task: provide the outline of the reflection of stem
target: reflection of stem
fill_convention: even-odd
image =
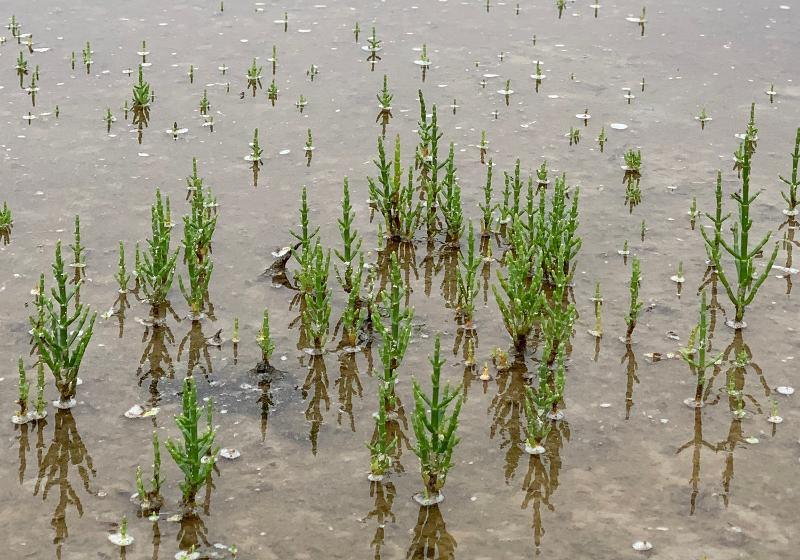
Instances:
[[[27,460],[27,453],[30,449],[28,434],[28,424],[23,424],[19,426],[20,432],[18,439],[19,443],[18,460],[19,460],[18,475],[19,485],[23,483]]]
[[[694,412],[694,433],[693,438],[677,449],[676,455],[680,453],[691,446],[693,450],[692,457],[692,473],[690,481],[692,490],[690,500],[690,515],[694,515],[696,508],[696,500],[699,493],[700,474],[701,464],[701,451],[703,446],[716,452],[716,446],[703,439],[702,428],[702,409],[696,408]]]
[[[620,363],[625,363],[627,360],[626,372],[627,376],[626,393],[626,420],[630,418],[630,412],[634,403],[633,400],[633,395],[634,383],[639,383],[639,380],[636,374],[638,366],[634,352],[630,343],[626,344],[626,351]]]
[[[560,452],[563,445],[562,434],[568,441],[570,434],[567,422],[561,422],[550,433],[545,444],[547,454],[530,456],[527,472],[521,487],[526,493],[520,508],[526,509],[529,504],[533,503],[533,515],[532,526],[535,546],[538,554],[538,550],[545,532],[542,522],[540,508],[542,503],[547,506],[548,510],[554,511],[554,506],[550,503],[550,499],[559,486],[558,478],[561,466]]]
[[[54,417],[54,427],[53,438],[40,464],[33,495],[42,494],[42,499],[46,500],[51,489],[56,486],[59,491],[59,498],[51,519],[51,525],[55,531],[53,542],[56,546],[56,557],[61,558],[61,544],[69,536],[66,512],[68,505],[73,505],[81,517],[83,513],[83,508],[79,498],[69,479],[70,466],[75,466],[87,493],[94,493],[90,488],[90,477],[97,476],[92,460],[82,441],[70,410],[56,410]]]
[[[204,522],[200,516],[195,514],[186,514],[181,517],[179,532],[177,536],[178,548],[184,551],[188,551],[199,546],[209,546],[209,542],[207,538],[207,529]]]
[[[360,400],[363,390],[355,358],[355,354],[351,353],[344,353],[340,359],[340,377],[334,382],[339,389],[338,396],[340,404],[337,419],[338,424],[341,425],[342,413],[348,415],[351,432],[355,432],[355,425],[353,411],[353,396],[356,395]]]
[[[396,491],[393,483],[372,482],[370,485],[370,496],[375,498],[374,505],[374,509],[367,514],[365,520],[374,518],[377,524],[374,536],[370,545],[375,549],[374,560],[381,560],[381,552],[385,537],[385,526],[388,520],[393,524],[396,520],[395,514],[392,511],[393,502],[396,495]]]
[[[154,407],[160,400],[160,392],[158,386],[160,380],[165,377],[170,379],[174,378],[174,366],[167,346],[173,344],[175,340],[170,328],[165,325],[157,326],[147,326],[143,334],[142,342],[147,341],[137,369],[138,383],[140,387],[146,378],[150,377],[150,385],[149,390],[151,397],[151,403]],[[142,370],[146,361],[148,365],[147,371]]]
[[[268,425],[270,409],[274,404],[270,391],[271,385],[271,379],[269,375],[262,375],[259,380],[258,384],[261,394],[257,402],[260,404],[261,410],[261,424],[260,426],[261,430],[262,442],[265,441]]]
[[[319,431],[323,421],[323,415],[321,409],[321,403],[324,402],[326,411],[330,410],[330,399],[328,393],[328,379],[326,367],[324,360],[322,356],[313,356],[302,389],[301,393],[304,400],[308,397],[309,390],[313,390],[313,393],[306,409],[305,414],[306,419],[310,424],[309,438],[312,445],[312,453],[316,455],[318,448],[318,443]]]
[[[443,559],[451,559],[455,557],[455,551],[457,543],[451,534],[447,532],[446,525],[438,505],[428,507],[420,506],[416,525],[414,529],[411,543],[405,557],[411,560],[419,560],[436,558]]]
[[[198,367],[203,376],[207,378],[213,371],[207,342],[202,330],[202,321],[192,321],[190,329],[179,344],[177,359],[180,363],[184,348],[188,340],[189,345],[187,353],[187,376],[193,376],[194,370]],[[200,363],[201,359],[201,353],[205,363],[205,367]]]
[[[522,445],[525,438],[522,432],[524,403],[525,399],[525,382],[524,375],[527,371],[523,355],[516,355],[514,361],[508,370],[498,371],[496,380],[497,386],[497,392],[490,404],[488,411],[492,417],[489,438],[493,439],[495,435],[500,434],[500,449],[507,448],[504,471],[506,484],[512,479],[522,454]]]

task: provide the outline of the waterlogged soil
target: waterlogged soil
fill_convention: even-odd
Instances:
[[[679,358],[650,363],[648,353],[675,354],[696,321],[699,288],[708,278],[702,237],[687,215],[694,196],[701,211],[712,211],[714,174],[721,167],[727,194],[739,188],[731,157],[755,100],[759,137],[751,183],[763,192],[752,207],[754,240],[771,229],[774,239],[796,238],[796,222],[786,222],[777,175],[791,173],[790,153],[800,115],[797,78],[798,6],[776,2],[664,0],[647,6],[645,30],[624,18],[641,14],[641,2],[604,2],[596,15],[586,2],[568,3],[561,20],[553,2],[501,2],[465,1],[291,3],[226,2],[220,15],[210,2],[49,3],[6,0],[1,11],[33,35],[33,54],[11,37],[0,48],[2,193],[15,217],[9,245],[0,246],[0,399],[9,418],[16,398],[16,360],[21,354],[35,379],[29,341],[30,292],[40,272],[48,272],[57,238],[70,243],[73,216],[80,213],[87,265],[81,299],[100,312],[120,308],[115,280],[118,240],[125,241],[130,261],[135,241],[145,244],[155,187],[170,195],[174,222],[186,211],[185,182],[193,158],[220,201],[210,293],[213,315],[194,325],[175,285],[165,327],[146,327],[149,308],[130,293],[122,312],[99,320],[82,368],[77,407],[24,427],[3,421],[0,484],[3,545],[7,558],[113,558],[122,553],[106,539],[125,514],[135,542],[121,557],[167,559],[195,545],[208,558],[235,544],[240,558],[530,558],[635,558],[634,541],[652,542],[651,558],[789,558],[796,545],[799,397],[781,396],[775,387],[800,384],[796,366],[798,302],[792,276],[774,269],[746,313],[748,328],[737,335],[723,324],[733,311],[722,287],[716,284],[712,346],[724,359],[710,374],[705,408],[692,410],[682,402],[694,394],[694,376]],[[400,371],[399,395],[411,415],[411,375],[427,380],[434,335],[441,333],[449,381],[465,383],[458,444],[440,507],[420,508],[411,498],[421,487],[417,461],[404,438],[399,462],[381,484],[367,482],[379,341],[359,354],[336,354],[337,335],[322,359],[312,360],[298,348],[298,312],[293,291],[262,276],[274,250],[291,242],[302,185],[308,186],[311,217],[326,247],[339,247],[341,180],[348,175],[368,262],[375,262],[376,222],[370,223],[366,177],[375,174],[377,93],[385,72],[395,99],[386,138],[401,137],[404,166],[412,164],[418,118],[417,89],[438,109],[444,144],[453,141],[466,216],[477,221],[486,171],[476,146],[486,130],[497,195],[518,157],[525,177],[544,161],[580,190],[581,247],[572,290],[579,314],[569,352],[564,420],[555,425],[542,456],[524,453],[524,372],[537,368],[537,355],[530,351],[485,383],[463,366],[464,334],[453,317],[454,257],[438,237],[428,243],[422,230],[402,261],[415,313],[413,337]],[[157,523],[141,517],[131,500],[137,464],[150,476],[152,432],[175,437],[181,379],[192,372],[202,397],[213,399],[220,446],[241,450],[238,460],[220,459],[197,517],[177,522],[180,472],[163,451],[166,504]],[[479,365],[510,343],[490,287],[500,266],[494,261],[482,273],[475,345]],[[130,95],[143,38],[149,52],[145,74],[156,96],[141,141],[121,108]],[[617,341],[624,333],[631,263],[616,253],[626,241],[642,262],[644,308],[630,348]],[[629,148],[642,150],[642,203],[631,211],[624,201],[622,154]],[[269,308],[276,351],[272,376],[253,373],[260,354],[254,341],[264,307]],[[725,382],[741,349],[751,355],[751,364],[733,380],[744,393],[746,417],[736,421]],[[34,109],[13,68],[20,48],[41,73]],[[255,126],[266,154],[256,188],[246,155]],[[605,336],[595,344],[592,293],[601,282]],[[374,24],[383,47],[373,68],[361,47]],[[263,68],[262,89],[246,93],[246,70],[255,56]],[[161,407],[153,418],[130,420],[122,413],[136,403]],[[272,44],[277,45],[277,102],[267,101]],[[204,127],[197,107],[206,88],[215,127]],[[782,242],[776,263],[790,268],[797,241]],[[235,353],[230,341],[234,316],[240,318],[241,341]],[[90,40],[93,63],[87,75],[79,52]],[[424,76],[416,61],[425,42],[431,62]],[[680,294],[671,279],[682,260],[686,279]],[[309,166],[302,150],[310,127],[315,149]],[[341,314],[345,296],[335,288],[333,324]],[[164,131],[175,123],[189,130],[176,141]],[[783,424],[766,422],[775,398]],[[704,106],[712,118],[703,131],[695,118]],[[204,342],[221,328],[224,341],[219,349]],[[609,138],[603,153],[595,140],[603,125]],[[535,91],[535,59],[547,76]],[[107,135],[104,117],[107,106],[117,118]],[[569,146],[570,126],[581,131],[580,144]],[[576,116],[587,108],[592,117],[586,128]],[[301,115],[294,104],[301,94],[309,101]],[[513,96],[498,95],[510,78]],[[312,83],[306,73],[313,64],[320,70]],[[362,30],[357,44],[352,31],[357,20]]]

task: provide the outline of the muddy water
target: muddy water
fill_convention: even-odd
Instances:
[[[81,298],[102,312],[115,304],[116,243],[145,240],[155,186],[171,196],[174,215],[181,215],[192,156],[220,201],[211,292],[214,318],[193,327],[177,288],[166,328],[150,329],[135,320],[149,310],[131,293],[124,313],[99,322],[84,364],[77,408],[23,428],[4,422],[0,485],[3,543],[10,558],[112,558],[121,553],[105,539],[125,513],[136,541],[124,557],[167,559],[195,544],[209,558],[215,543],[236,544],[243,558],[528,558],[636,558],[631,543],[643,539],[654,543],[653,558],[788,558],[797,515],[798,399],[774,394],[777,385],[800,385],[796,369],[798,305],[791,280],[772,273],[747,314],[748,327],[739,338],[722,323],[732,309],[720,286],[712,346],[727,356],[710,381],[706,408],[694,412],[681,402],[694,393],[694,377],[680,359],[649,363],[645,354],[675,352],[693,326],[706,266],[702,239],[686,215],[694,195],[701,209],[711,210],[715,169],[722,168],[728,193],[738,188],[731,157],[752,100],[757,102],[759,138],[752,183],[765,190],[753,208],[756,236],[771,228],[795,237],[792,223],[784,223],[777,175],[791,172],[788,154],[800,116],[794,52],[799,52],[797,6],[741,1],[703,3],[669,0],[648,7],[645,31],[624,18],[641,13],[640,2],[604,3],[596,19],[587,2],[569,3],[560,21],[552,2],[499,3],[442,1],[411,3],[364,2],[290,5],[288,31],[283,30],[283,5],[227,1],[223,15],[203,3],[4,3],[3,18],[14,13],[37,47],[52,49],[25,55],[41,72],[35,110],[12,69],[19,49],[13,37],[1,47],[2,195],[15,215],[9,245],[0,247],[0,397],[9,416],[16,396],[15,359],[28,354],[29,293],[41,271],[48,271],[56,239],[70,240],[73,215],[81,215],[88,267]],[[425,378],[436,332],[448,350],[447,377],[466,383],[459,444],[440,508],[419,509],[410,498],[421,486],[416,459],[405,447],[396,472],[378,486],[366,481],[376,388],[377,347],[357,355],[310,360],[298,348],[297,307],[289,308],[294,293],[259,276],[296,223],[300,186],[308,185],[312,215],[326,245],[337,247],[342,177],[348,175],[366,249],[377,245],[366,201],[377,135],[375,94],[386,72],[395,97],[387,137],[401,134],[404,163],[412,163],[420,87],[429,104],[437,103],[445,142],[454,141],[466,215],[476,220],[485,172],[476,147],[485,129],[497,171],[511,171],[518,156],[526,173],[546,161],[581,189],[581,251],[573,290],[579,311],[567,375],[566,418],[549,437],[545,456],[524,454],[523,372],[537,366],[530,354],[485,385],[462,366],[463,338],[446,302],[452,289],[453,254],[419,236],[407,265],[416,329],[401,371],[400,397],[410,404],[410,375]],[[214,400],[221,446],[240,448],[241,459],[221,462],[198,518],[176,522],[179,472],[164,453],[167,503],[157,524],[139,517],[130,499],[137,464],[149,471],[151,430],[175,438],[179,383],[190,370],[200,381],[199,392]],[[145,72],[157,95],[141,143],[121,108],[134,80],[122,71],[136,66],[143,38],[150,52]],[[629,267],[617,253],[626,239],[642,261],[644,311],[630,349],[615,340],[624,333]],[[476,355],[480,363],[509,342],[491,292],[481,285]],[[251,372],[259,358],[253,339],[264,307],[270,308],[279,374],[268,383]],[[629,147],[643,150],[643,202],[631,212],[625,204],[620,158]],[[746,393],[747,418],[735,422],[724,386],[732,361],[742,348],[752,353],[752,364],[736,380]],[[351,32],[358,20],[363,44],[373,22],[384,47],[373,70]],[[603,284],[605,338],[595,347],[592,296],[595,280]],[[266,157],[254,189],[252,171],[244,159],[256,125]],[[234,316],[241,320],[242,341],[235,356],[230,341],[215,349],[203,342],[220,328],[229,340]],[[264,67],[263,89],[240,98],[252,57]],[[135,403],[159,403],[156,419],[128,420],[121,414]],[[272,44],[278,45],[276,105],[266,100]],[[203,128],[197,107],[206,88],[216,126]],[[681,260],[687,277],[680,298],[670,278]],[[90,73],[80,66],[80,50],[88,39],[94,52]],[[432,63],[425,76],[414,63],[424,42]],[[777,398],[784,424],[767,424],[771,398]],[[542,60],[546,78],[535,92],[532,60]],[[308,166],[302,150],[310,127],[316,149]],[[190,131],[175,142],[165,131],[175,122]],[[57,104],[61,116],[41,116],[28,125],[22,115],[52,111]],[[581,142],[571,148],[565,135],[572,126],[581,129]],[[704,105],[712,119],[704,131],[694,117]],[[602,154],[594,141],[603,125],[610,139]],[[786,264],[796,244],[782,244],[777,263]],[[508,78],[515,93],[507,101],[496,93]],[[103,118],[108,106],[117,118],[108,135]],[[779,94],[772,105],[764,92],[772,82]],[[592,118],[587,128],[575,116],[588,108]],[[302,115],[294,105],[301,93],[309,102]],[[313,63],[320,71],[313,83],[305,73]],[[345,299],[336,289],[334,318]],[[622,87],[637,97],[628,105]]]

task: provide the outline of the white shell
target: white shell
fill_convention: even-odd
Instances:
[[[525,452],[531,455],[538,455],[542,454],[546,452],[546,450],[543,446],[539,445],[535,446],[531,446],[526,441],[524,448]]]
[[[233,460],[239,458],[241,455],[240,451],[234,448],[222,448],[219,453],[220,456],[226,459]]]
[[[116,545],[121,547],[125,547],[131,545],[134,541],[134,537],[129,534],[124,537],[119,533],[115,533],[108,536],[109,541]]]
[[[637,541],[632,544],[632,548],[637,551],[647,551],[652,550],[653,546],[650,542],[646,541]]]
[[[438,494],[428,497],[427,497],[422,493],[417,493],[413,495],[413,500],[417,503],[422,506],[429,507],[440,503],[444,500],[444,496],[440,491]]]
[[[793,394],[795,391],[794,387],[789,386],[777,386],[776,391],[780,394],[788,396]]]

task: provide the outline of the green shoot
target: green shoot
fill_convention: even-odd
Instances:
[[[267,309],[265,309],[263,317],[262,324],[258,337],[256,339],[262,355],[262,364],[265,368],[269,366],[269,361],[275,349],[275,345],[271,338],[269,320],[269,314]]]
[[[182,434],[183,443],[176,442],[170,438],[165,443],[166,448],[175,462],[184,474],[184,480],[180,484],[183,496],[183,504],[190,509],[194,507],[196,494],[212,473],[218,449],[213,446],[216,433],[212,425],[212,402],[210,397],[206,404],[206,430],[201,434],[198,430],[198,422],[203,410],[198,404],[197,399],[196,383],[193,377],[188,377],[183,381],[182,411],[180,415],[175,416],[175,421]]]
[[[757,129],[755,125],[755,103],[751,107],[751,113],[744,139],[740,146],[742,189],[731,196],[737,204],[739,211],[738,221],[731,227],[732,243],[728,243],[719,233],[718,227],[725,218],[721,218],[721,186],[717,189],[717,210],[715,222],[715,235],[713,240],[701,229],[702,234],[708,248],[709,259],[713,264],[719,278],[731,302],[735,308],[735,319],[726,323],[737,329],[745,327],[744,316],[746,308],[754,299],[758,290],[767,278],[777,255],[779,245],[776,244],[762,272],[758,275],[755,270],[754,260],[770,239],[772,232],[767,232],[762,239],[751,248],[749,241],[749,236],[753,223],[750,217],[750,208],[760,193],[750,195],[750,179],[752,158],[755,153],[757,137]],[[721,248],[735,261],[736,285],[722,267],[722,253]]]
[[[476,251],[474,229],[471,220],[469,224],[466,256],[462,255],[460,261],[460,266],[456,268],[457,276],[457,303],[458,311],[464,323],[465,328],[469,329],[473,328],[473,322],[475,311],[475,300],[478,294],[477,277],[477,271],[482,262]]]
[[[420,459],[422,480],[424,484],[423,502],[438,503],[442,498],[440,493],[452,464],[452,454],[459,441],[456,432],[463,399],[460,384],[452,390],[448,382],[442,390],[440,386],[441,370],[445,360],[440,357],[440,338],[437,334],[435,341],[434,352],[430,360],[432,371],[431,379],[432,389],[429,397],[424,393],[418,381],[413,378],[413,390],[415,405],[412,420],[416,441],[416,445],[412,449]],[[448,415],[448,406],[454,402],[452,412]]]
[[[331,291],[327,284],[330,266],[330,249],[324,256],[321,244],[317,241],[314,251],[310,269],[310,276],[311,290],[304,293],[306,307],[302,314],[303,325],[306,335],[313,345],[313,348],[318,350],[323,348],[327,340],[331,310]]]
[[[381,382],[387,390],[387,411],[394,412],[396,404],[395,387],[397,380],[397,371],[407,349],[412,329],[413,308],[401,307],[405,292],[405,286],[402,279],[396,252],[391,253],[389,288],[381,291],[380,305],[387,319],[383,319],[378,304],[374,304],[371,313],[375,328],[382,338],[382,345],[379,353],[384,370],[379,375]]]
[[[151,237],[148,241],[149,251],[144,253],[141,258],[141,262],[137,270],[137,279],[141,281],[140,286],[150,304],[155,307],[159,306],[165,302],[172,283],[175,270],[175,265],[178,255],[178,249],[170,254],[171,227],[168,216],[169,197],[162,201],[160,189],[156,189],[156,202],[151,209]]]
[[[342,239],[343,247],[341,252],[334,248],[334,253],[344,267],[342,272],[334,265],[335,274],[344,291],[349,293],[353,287],[351,283],[353,276],[353,267],[354,261],[360,252],[362,241],[357,231],[354,226],[355,214],[350,199],[348,178],[345,176],[343,186],[342,211],[342,217],[337,220]]]
[[[630,342],[633,331],[636,325],[638,316],[643,306],[643,302],[639,301],[639,290],[641,282],[640,262],[638,257],[634,256],[632,260],[631,277],[629,288],[630,292],[630,301],[629,310],[625,317],[625,321],[627,325],[626,341]]]
[[[126,267],[124,245],[120,240],[119,245],[118,271],[115,277],[117,281],[119,289],[118,291],[122,294],[127,293],[128,289],[128,283],[130,279],[130,274],[128,274]]]
[[[800,162],[800,127],[798,127],[796,134],[794,151],[791,155],[792,161],[792,171],[790,179],[779,176],[780,180],[788,186],[788,191],[780,193],[788,207],[784,212],[786,215],[793,216],[798,213],[797,207],[800,205],[800,199],[798,199],[798,186],[800,186],[800,180],[798,177],[798,162]]]
[[[41,360],[47,365],[54,377],[60,396],[59,407],[68,408],[74,405],[79,370],[87,348],[93,333],[93,328],[96,318],[96,312],[89,315],[89,308],[76,300],[75,296],[83,280],[78,280],[74,289],[67,289],[67,278],[59,239],[56,245],[55,261],[52,267],[56,287],[51,290],[52,296],[48,297],[43,293],[39,294],[38,299],[41,303],[40,313],[44,320],[31,318],[36,346]],[[75,298],[72,311],[69,303]]]

